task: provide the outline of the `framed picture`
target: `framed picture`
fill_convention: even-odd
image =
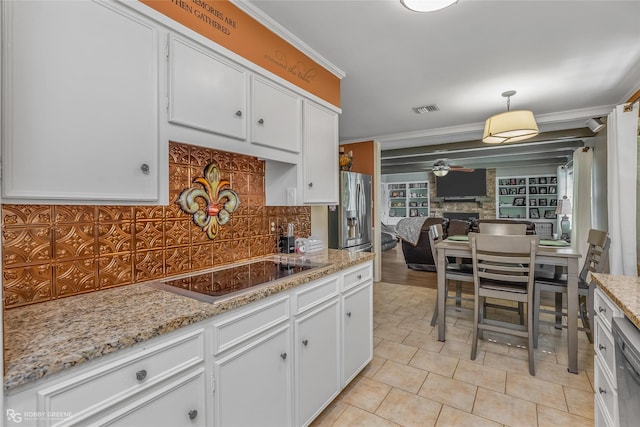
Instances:
[[[500,188],[500,195],[507,195],[508,193],[508,192],[507,188]]]
[[[547,219],[556,219],[556,215],[555,210],[549,209],[550,210],[545,210],[544,218]]]
[[[526,194],[526,187],[519,187],[518,190],[518,194]]]
[[[547,199],[545,198],[542,198],[538,199],[538,206],[547,206]]]
[[[529,201],[530,206],[537,206],[537,200],[535,199],[530,199],[530,203]]]
[[[539,187],[538,189],[538,193],[541,194],[547,194],[547,187]]]
[[[530,187],[529,190],[530,194],[537,194],[537,187]]]
[[[549,184],[556,184],[557,182],[557,177],[551,177],[549,182],[551,183]]]
[[[515,195],[516,193],[516,189],[514,188],[509,188],[509,194],[511,195]]]
[[[557,206],[557,199],[552,199],[551,201],[550,199],[550,204],[548,205],[553,206]]]
[[[556,194],[556,187],[554,186],[550,186],[548,189],[548,194]]]
[[[533,219],[537,219],[541,217],[540,216],[538,208],[530,208],[529,215],[529,217]],[[546,216],[546,213],[545,214]]]
[[[532,184],[537,184],[537,182],[536,178],[529,178],[529,182],[530,186]]]
[[[516,206],[525,206],[525,198],[523,197],[516,197],[515,199],[514,197],[513,205]]]
[[[547,184],[547,178],[545,177],[540,177],[538,181],[539,184]]]
[[[526,182],[525,178],[520,178],[518,182],[519,185],[525,185],[526,183]]]
[[[511,178],[510,180],[510,184],[513,185],[517,185],[517,180],[515,178]]]

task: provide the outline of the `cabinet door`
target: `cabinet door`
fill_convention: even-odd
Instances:
[[[310,101],[305,101],[304,116],[303,176],[303,185],[304,203],[338,204],[338,115]]]
[[[205,371],[203,367],[196,371],[181,378],[153,392],[147,393],[143,397],[124,407],[116,410],[96,421],[88,423],[84,422],[79,425],[102,426],[129,427],[133,426],[144,427],[205,426],[205,398],[206,394],[205,385]]]
[[[258,144],[278,149],[299,153],[301,145],[302,110],[300,97],[284,88],[254,76],[252,83],[252,126],[252,142]]]
[[[246,73],[242,68],[220,58],[213,52],[194,43],[176,37],[172,35],[170,39],[170,88],[169,121],[178,124],[243,140],[246,139]]]
[[[290,326],[286,325],[275,330],[224,357],[217,359],[214,363],[215,393],[215,426],[251,426],[278,427],[291,425],[292,396],[291,383],[291,375]]]
[[[372,281],[368,282],[343,295],[343,305],[342,309],[343,321],[343,386],[350,382],[357,374],[372,358],[373,351],[372,338],[372,331],[373,327],[372,320]]]
[[[6,56],[3,96],[3,199],[44,202],[85,201],[153,201],[159,199],[158,90],[159,56],[158,33],[153,24],[135,13],[111,3],[95,2],[6,2],[4,49]]]
[[[305,425],[328,403],[337,395],[341,387],[340,379],[339,362],[340,355],[339,350],[340,333],[339,324],[339,300],[336,296],[333,301],[301,316],[295,321],[296,377],[297,425]]]

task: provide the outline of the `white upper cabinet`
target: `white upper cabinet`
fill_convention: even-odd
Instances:
[[[300,96],[270,81],[254,76],[252,80],[252,94],[251,139],[253,143],[291,152],[300,153],[302,134],[301,130],[302,124],[302,102]]]
[[[242,140],[246,139],[247,72],[241,67],[223,59],[210,50],[190,41],[170,35],[169,60],[169,122]]]
[[[2,48],[5,54],[3,68],[3,130],[2,139],[3,169],[2,196],[5,201],[13,203],[70,202],[97,203],[104,201],[142,204],[159,201],[167,180],[166,165],[158,144],[158,105],[159,63],[158,31],[152,23],[136,13],[112,3],[85,2],[12,1],[3,3],[4,30]]]
[[[338,114],[310,101],[305,100],[304,107],[304,124],[303,171],[303,202],[307,204],[338,204]]]

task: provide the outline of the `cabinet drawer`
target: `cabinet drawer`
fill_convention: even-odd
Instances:
[[[338,275],[322,280],[318,283],[313,283],[294,293],[292,300],[293,306],[293,313],[298,314],[311,308],[321,303],[327,299],[338,294],[339,290],[338,281]]]
[[[595,411],[594,412],[595,418],[594,423],[595,427],[614,427],[613,422],[608,418],[609,414],[608,414],[605,406],[601,398],[596,395],[594,398]]]
[[[255,307],[246,308],[223,319],[214,323],[214,354],[217,354],[228,349],[261,333],[280,323],[287,321],[290,315],[288,295],[265,303],[263,303]]]
[[[603,322],[603,326],[609,331],[611,331],[612,319],[614,317],[623,317],[622,311],[605,295],[603,291],[598,288],[595,290],[594,303],[594,307],[595,313]]]
[[[344,273],[343,280],[343,290],[347,290],[363,282],[372,278],[372,267],[371,263],[367,263],[367,264],[356,267]]]
[[[596,323],[594,345],[595,351],[603,365],[602,369],[612,381],[613,386],[617,388],[615,372],[615,348],[612,335],[604,326],[598,317],[595,323]]]
[[[40,411],[69,412],[76,416],[89,413],[116,402],[188,368],[200,363],[204,360],[204,333],[202,328],[192,332],[175,337],[158,345],[140,351],[72,378],[66,381],[61,381],[50,387],[37,391],[38,407]]]
[[[612,420],[617,420],[617,403],[618,399],[617,392],[614,386],[612,385],[602,369],[600,364],[596,358],[594,365],[595,385],[595,390],[596,400],[600,399],[602,402],[604,411],[606,414],[605,418]]]
[[[88,425],[92,427],[105,426],[121,427],[170,426],[188,426],[192,427],[205,426],[205,398],[206,394],[205,385],[205,371],[203,367],[197,370],[181,377],[159,389],[145,395],[141,399],[130,402],[125,406],[112,411],[99,419],[88,423],[84,421],[78,425]]]

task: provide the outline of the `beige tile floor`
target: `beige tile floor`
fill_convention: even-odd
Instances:
[[[437,342],[437,329],[429,326],[436,294],[434,289],[405,285],[380,282],[374,284],[374,356],[372,361],[314,422],[314,426],[576,426],[593,426],[593,350],[584,333],[579,333],[579,375],[567,373],[566,331],[542,326],[539,347],[535,352],[536,376],[528,375],[526,340],[505,335],[485,333],[485,339],[480,341],[477,360],[470,361],[472,310],[457,311],[451,304],[447,310],[447,342]]]

